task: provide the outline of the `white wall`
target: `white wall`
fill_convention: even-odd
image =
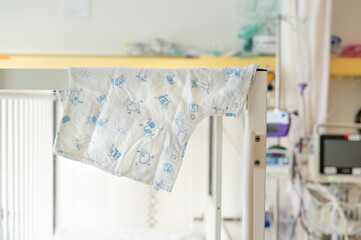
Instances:
[[[0,5],[0,54],[51,54],[114,55],[125,54],[125,43],[130,42],[148,42],[157,37],[180,44],[189,48],[203,50],[215,44],[222,49],[228,50],[237,43],[236,31],[237,19],[236,15],[238,7],[236,0],[226,0],[222,1],[214,0],[184,0],[180,1],[168,0],[89,0],[90,6],[89,15],[85,17],[65,17],[62,12],[62,2],[71,0],[57,0],[53,1],[43,0],[1,0]],[[73,2],[78,2],[83,0],[73,0]]]
[[[328,114],[328,121],[333,122],[344,122],[353,123],[355,120],[357,112],[361,110],[361,77],[343,77],[339,76],[330,79],[329,99]]]
[[[361,108],[361,78],[337,76],[330,79],[329,97],[328,116],[328,121],[333,122],[354,122],[357,113]],[[361,44],[361,14],[360,16],[361,8],[361,1],[357,0],[340,1],[334,0],[333,3],[332,29],[332,33],[342,38],[341,48],[351,44]]]
[[[357,0],[346,0],[348,1],[333,0],[333,9],[332,26],[331,31],[332,33],[342,38],[341,46],[342,48],[348,45],[353,44],[361,44],[361,26],[360,28],[361,20],[361,13],[360,15],[361,7],[361,1]]]

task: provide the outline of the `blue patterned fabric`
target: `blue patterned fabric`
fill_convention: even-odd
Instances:
[[[151,185],[155,188],[171,191],[179,171],[188,141],[194,129],[201,120],[212,115],[238,117],[243,107],[258,64],[253,64],[244,68],[235,67],[229,68],[199,69],[156,69],[118,68],[69,68],[71,83],[70,89],[58,91],[58,97],[64,108],[63,114],[54,144],[54,153],[75,160],[92,165],[117,176],[124,176]]]

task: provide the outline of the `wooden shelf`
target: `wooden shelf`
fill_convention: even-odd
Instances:
[[[361,58],[352,58],[338,57],[334,57],[336,58],[331,58],[330,63],[330,76],[361,76]]]
[[[256,62],[256,63],[260,63],[262,68],[271,67],[269,68],[275,69],[275,57],[269,57],[242,58],[230,57],[211,57],[189,58],[148,57],[115,57],[93,56],[38,56],[17,55],[13,56],[0,56],[0,68],[30,68],[53,69],[62,68],[66,66],[79,67],[139,67],[162,68],[194,68],[198,67],[205,68],[219,67],[246,66]],[[330,59],[330,76],[361,76],[361,58],[352,58],[336,57]]]
[[[258,63],[262,65],[260,67],[264,68],[269,67],[273,69],[275,68],[275,57],[269,57],[244,58],[226,57],[211,57],[189,58],[150,57],[115,57],[81,56],[22,56],[18,55],[16,56],[0,56],[0,68],[32,68],[51,69],[62,68],[66,66],[79,67],[138,67],[161,68],[199,68],[228,67],[239,66],[241,67],[249,65],[253,63]]]

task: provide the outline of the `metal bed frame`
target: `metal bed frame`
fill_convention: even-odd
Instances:
[[[242,170],[242,194],[243,198],[242,207],[242,240],[264,240],[265,211],[265,182],[266,160],[266,81],[267,71],[263,69],[258,69],[252,86],[249,92],[244,114],[245,114],[245,120],[244,148]],[[67,89],[69,85],[69,77],[66,69],[0,69],[0,89],[5,90],[50,90]],[[214,174],[213,192],[210,188],[211,194],[209,198],[210,206],[206,219],[209,237],[207,239],[221,240],[221,232],[225,231],[221,216],[222,172],[222,132],[223,122],[222,117],[214,117],[215,129],[214,133],[215,145],[214,168],[212,171]]]

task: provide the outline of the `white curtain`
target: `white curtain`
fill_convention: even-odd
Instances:
[[[308,0],[313,3],[313,7],[314,27],[310,28],[311,32],[312,55],[313,74],[312,79],[313,80],[310,86],[311,91],[311,95],[310,97],[312,105],[310,105],[311,124],[315,124],[325,122],[327,117],[329,78],[330,45],[331,39],[331,27],[332,5],[332,1],[328,0]]]
[[[295,1],[295,12],[297,17],[294,23],[295,28],[294,41],[296,52],[295,56],[296,76],[297,83],[300,89],[300,84],[307,84],[303,97],[300,98],[301,114],[304,125],[302,130],[304,135],[310,135],[312,132],[312,127],[319,123],[325,122],[327,118],[327,114],[329,81],[330,39],[332,7],[332,1],[328,0],[304,0],[300,1]]]
[[[284,0],[284,10],[287,19],[282,26],[285,30],[282,34],[282,39],[286,46],[282,46],[283,53],[282,54],[283,59],[281,64],[282,70],[282,81],[289,85],[288,89],[291,92],[286,94],[288,102],[292,102],[296,105],[300,115],[300,122],[292,122],[294,131],[291,132],[291,138],[294,143],[298,141],[299,137],[312,135],[313,126],[319,123],[325,122],[327,118],[329,83],[329,71],[330,53],[332,0],[298,0],[288,1]],[[305,231],[299,231],[298,236],[294,239],[304,239],[308,238]],[[298,196],[294,195],[294,202],[297,202]],[[292,43],[288,45],[287,41],[292,39]],[[302,95],[302,86],[305,87]],[[298,98],[295,98],[296,92]]]

